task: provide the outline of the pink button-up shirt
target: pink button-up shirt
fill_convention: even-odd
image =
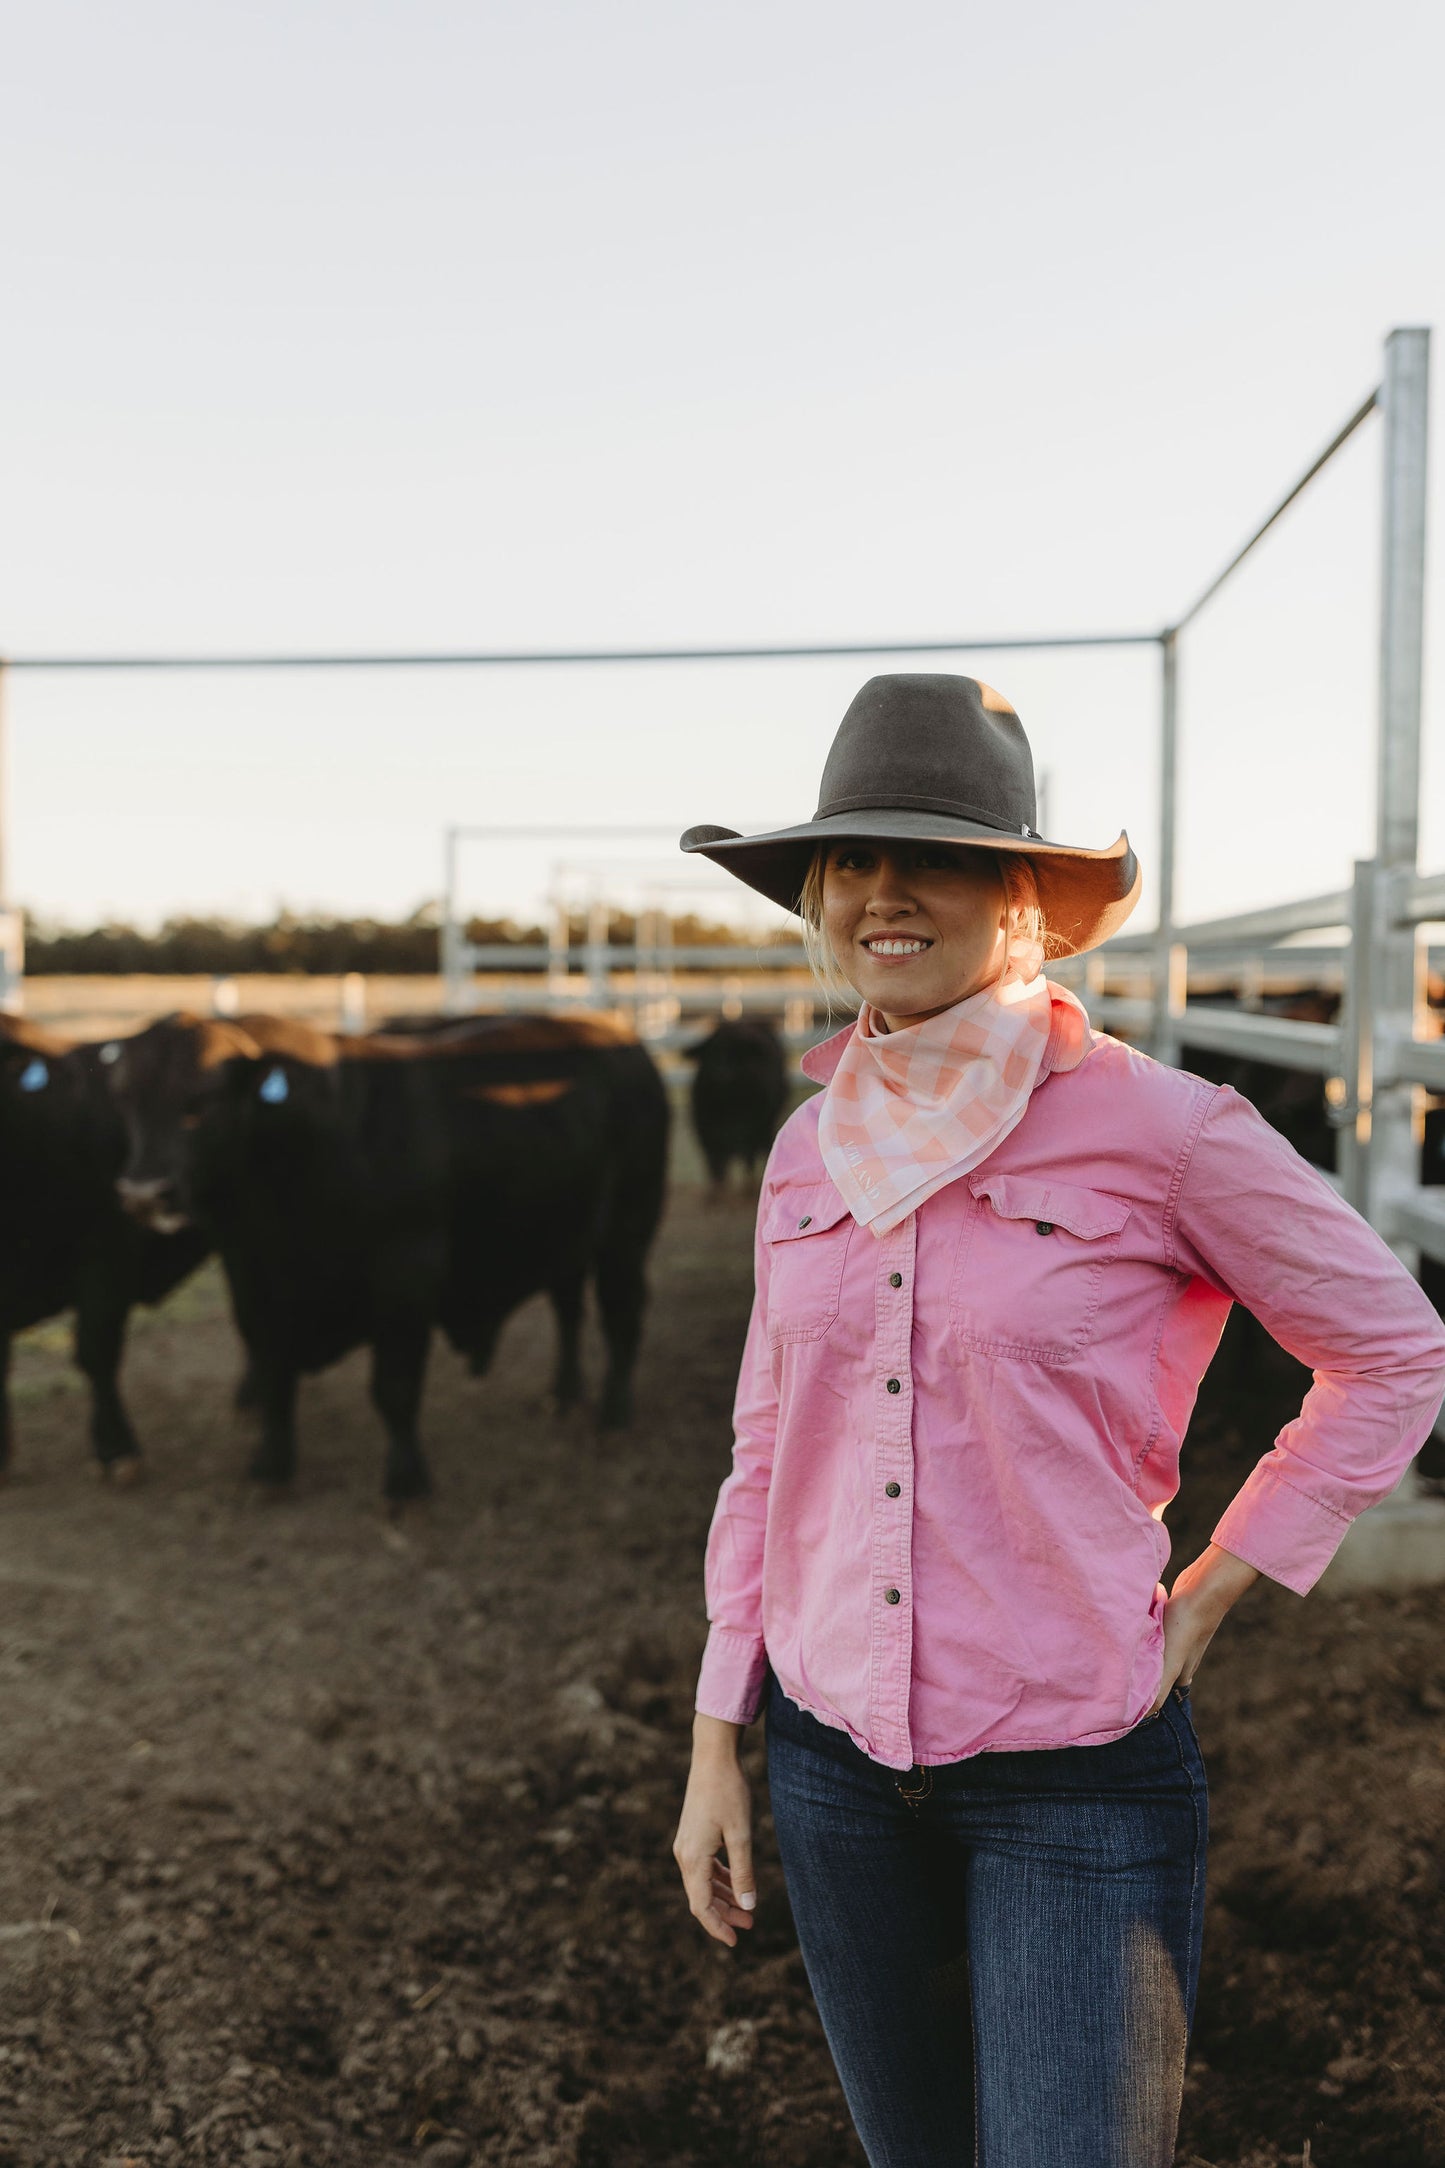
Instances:
[[[759,1199],[755,1298],[736,1395],[733,1465],[719,1492],[704,1563],[709,1632],[695,1706],[739,1724],[756,1716],[768,1662],[788,1695],[889,1768],[954,1760],[979,1751],[1108,1742],[1145,1716],[1161,1685],[1167,1534],[1160,1516],[1178,1489],[1180,1446],[1200,1382],[1236,1298],[1315,1375],[1300,1411],[1254,1468],[1215,1529],[1213,1541],[1301,1595],[1314,1584],[1355,1516],[1392,1490],[1429,1431],[1445,1390],[1445,1326],[1383,1240],[1244,1098],[1100,1034],[1077,1069],[1052,1071],[1058,1020],[1025,1116],[985,1161],[940,1191],[883,1240],[855,1225],[818,1154],[818,1097],[795,1111],[776,1138]],[[843,1032],[805,1057],[805,1073],[825,1083],[848,1035]]]

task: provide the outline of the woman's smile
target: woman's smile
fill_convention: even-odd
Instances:
[[[915,936],[903,936],[879,933],[862,936],[861,944],[873,958],[905,961],[922,954],[933,946],[932,940]]]

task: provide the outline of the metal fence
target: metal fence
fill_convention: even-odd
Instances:
[[[1158,1057],[1176,1063],[1185,1044],[1320,1073],[1329,1083],[1340,1135],[1338,1186],[1415,1271],[1422,1253],[1445,1264],[1445,1195],[1419,1180],[1426,1091],[1445,1093],[1445,1051],[1424,1003],[1424,924],[1445,919],[1445,874],[1422,878],[1418,863],[1430,332],[1398,328],[1386,339],[1383,378],[1208,587],[1174,622],[1158,630],[1115,633],[643,650],[176,656],[43,656],[0,658],[0,1003],[14,1003],[20,966],[17,920],[6,907],[4,831],[4,683],[10,671],[444,669],[630,663],[1155,647],[1160,655],[1159,920],[1153,932],[1120,936],[1074,966],[1050,967],[1075,985],[1098,1023],[1146,1037]],[[1377,411],[1384,422],[1376,852],[1356,865],[1349,889],[1182,927],[1175,919],[1180,637],[1353,434]],[[541,952],[530,986],[518,978],[515,996],[566,1003],[582,988],[593,1001],[631,1000],[646,1036],[664,1044],[682,1034],[690,1014],[777,1004],[777,991],[757,983],[759,970],[801,969],[801,950],[679,951],[671,948],[662,912],[626,951],[611,945],[599,903],[575,974],[569,928]],[[1393,1499],[1360,1519],[1341,1555],[1342,1569],[1366,1580],[1445,1578],[1445,1500],[1424,1497],[1412,1471]],[[1189,998],[1190,983],[1230,967],[1258,992],[1270,972],[1304,963],[1300,950],[1280,947],[1289,937],[1336,928],[1347,936],[1319,965],[1337,978],[1344,999],[1337,1022],[1314,1024]],[[449,831],[443,966],[453,1004],[468,1005],[467,983],[479,968],[517,970],[520,953],[467,949],[456,911],[455,853],[463,829]],[[795,1039],[816,1035],[801,985],[786,1020]],[[1109,987],[1114,974],[1133,981],[1127,992]]]

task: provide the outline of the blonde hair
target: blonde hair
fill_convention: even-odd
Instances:
[[[1001,986],[1012,978],[1033,979],[1049,958],[1073,952],[1071,943],[1048,927],[1031,860],[1023,853],[989,850],[1003,885],[1007,906],[1004,961],[994,985]],[[824,994],[830,1016],[836,1004],[846,1011],[857,1011],[860,998],[842,969],[826,933],[824,921],[824,879],[829,843],[823,842],[816,847],[803,884],[799,905],[803,943],[813,975]]]

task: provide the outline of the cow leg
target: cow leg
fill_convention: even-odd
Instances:
[[[431,1487],[429,1472],[418,1440],[418,1418],[430,1337],[430,1327],[425,1322],[394,1327],[374,1342],[371,1387],[372,1399],[387,1429],[388,1443],[384,1474],[384,1494],[390,1503],[426,1496]]]
[[[0,1329],[0,1479],[8,1472],[11,1456],[12,1440],[9,1393],[9,1375],[12,1341],[10,1333]]]
[[[295,1477],[296,1463],[295,1407],[299,1375],[294,1367],[276,1359],[253,1356],[248,1373],[254,1384],[254,1405],[261,1418],[261,1438],[247,1470],[252,1481],[273,1485],[287,1484]]]
[[[632,1375],[638,1351],[647,1290],[644,1266],[645,1252],[641,1244],[620,1243],[601,1252],[596,1273],[596,1291],[608,1353],[608,1366],[599,1409],[599,1422],[603,1428],[618,1428],[629,1421],[633,1410]]]
[[[140,1448],[121,1400],[118,1381],[129,1305],[114,1295],[82,1290],[76,1313],[74,1344],[75,1358],[90,1386],[92,1396],[91,1431],[94,1452],[103,1471],[110,1472],[139,1461]]]
[[[558,1350],[553,1392],[555,1405],[559,1412],[564,1412],[575,1406],[582,1396],[583,1382],[580,1355],[580,1342],[585,1282],[585,1274],[579,1272],[552,1286],[549,1292],[558,1327]]]

